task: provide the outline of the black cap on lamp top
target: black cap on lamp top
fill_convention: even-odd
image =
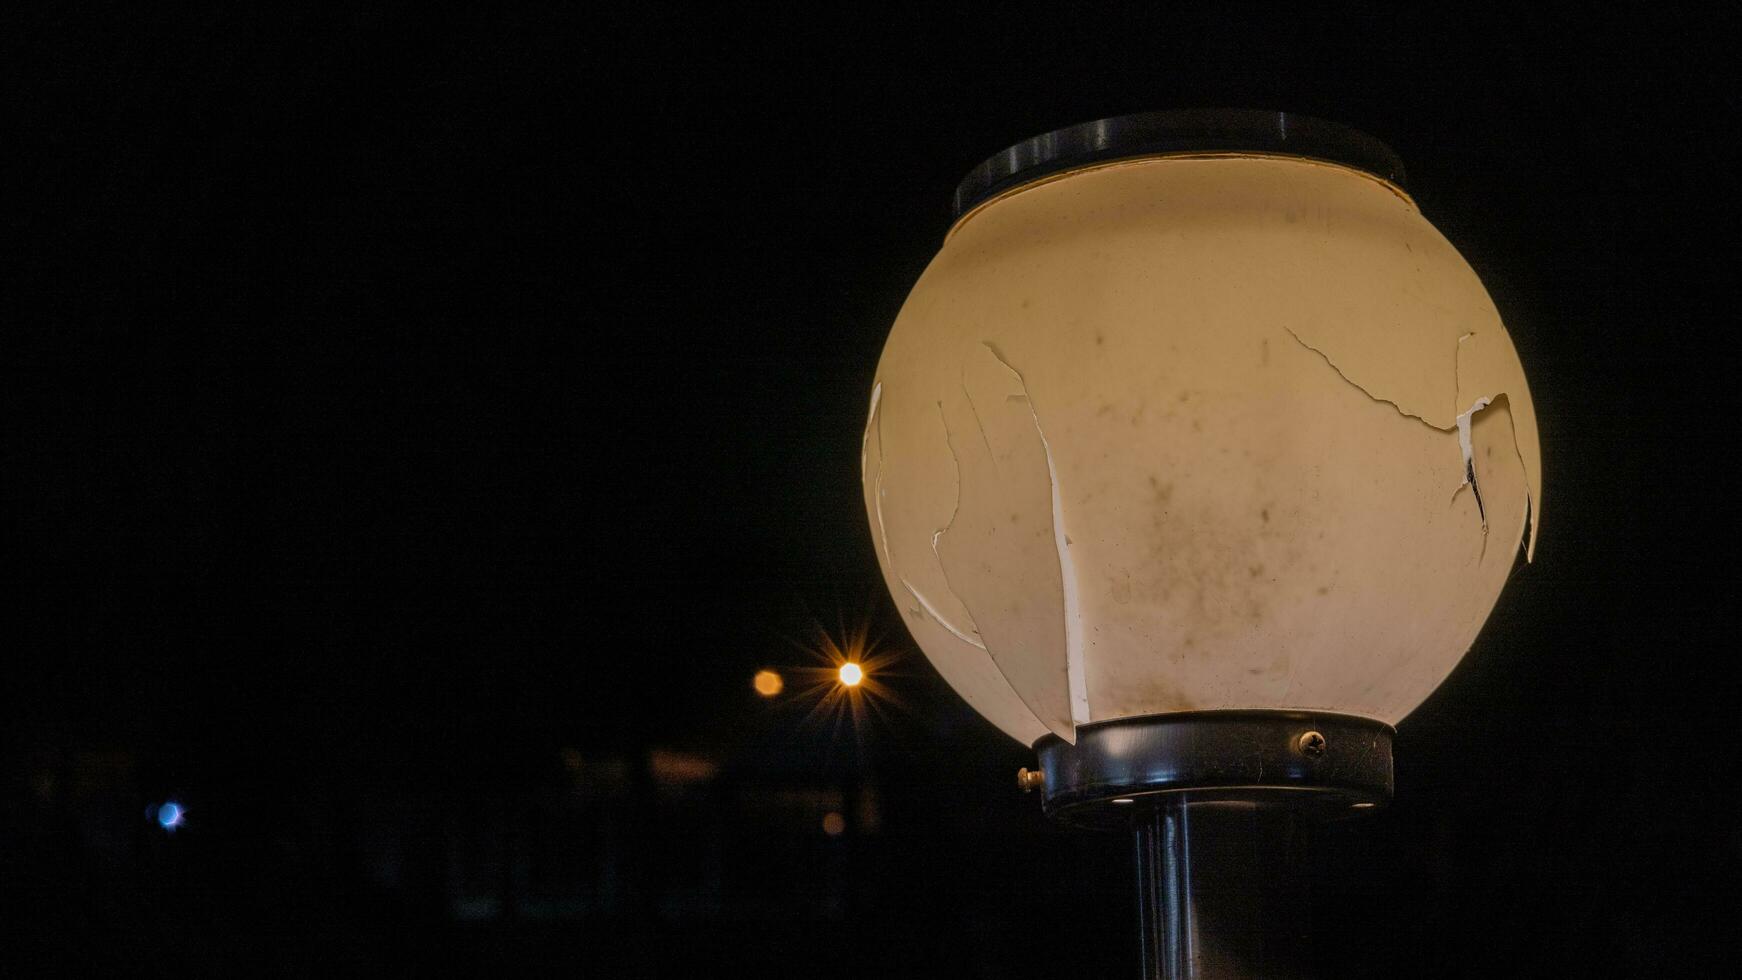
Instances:
[[[1347,126],[1313,117],[1278,111],[1242,109],[1189,109],[1140,113],[1087,122],[1029,138],[998,153],[974,168],[956,188],[953,211],[957,218],[1002,192],[1056,173],[1113,160],[1158,155],[1228,152],[1289,155],[1344,165],[1367,172],[1401,188],[1405,187],[1404,167],[1395,153],[1381,141]]]

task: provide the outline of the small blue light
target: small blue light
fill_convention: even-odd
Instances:
[[[157,809],[156,820],[164,830],[173,830],[182,825],[184,816],[184,812],[180,805],[174,802],[167,802]]]

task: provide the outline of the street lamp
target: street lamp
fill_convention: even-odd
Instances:
[[[1472,643],[1518,558],[1532,554],[1542,499],[1535,415],[1518,356],[1479,278],[1408,197],[1397,157],[1372,137],[1320,120],[1271,111],[1162,112],[1102,120],[1031,138],[985,161],[957,189],[955,223],[894,322],[874,383],[862,455],[866,508],[885,581],[913,635],[944,678],[992,723],[1037,751],[1038,768],[1019,777],[1053,817],[1078,825],[1135,827],[1147,976],[1287,975],[1290,943],[1277,936],[1263,850],[1301,816],[1356,813],[1390,799],[1392,728],[1443,680]]]

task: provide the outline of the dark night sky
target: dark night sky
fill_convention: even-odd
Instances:
[[[1675,974],[1735,946],[1742,833],[1718,798],[1736,780],[1734,572],[1730,487],[1711,475],[1733,438],[1735,85],[1721,73],[1734,25],[1606,10],[1478,16],[1230,7],[1121,15],[863,11],[822,20],[807,6],[445,14],[356,4],[272,14],[248,6],[8,14],[3,58],[9,143],[3,348],[10,606],[6,794],[24,800],[73,757],[125,753],[142,806],[171,792],[209,801],[211,843],[186,845],[188,868],[109,872],[66,808],[18,806],[2,873],[39,937],[38,969],[144,962],[223,970],[241,953],[133,908],[169,896],[213,931],[272,934],[287,973],[339,956],[391,968],[455,941],[412,915],[404,948],[371,940],[371,900],[352,893],[334,921],[313,896],[346,873],[281,855],[333,851],[326,810],[359,799],[507,798],[546,779],[558,751],[705,751],[733,770],[800,780],[868,766],[890,813],[886,849],[860,861],[865,931],[907,951],[845,953],[830,934],[742,915],[742,932],[685,932],[701,951],[732,951],[747,933],[775,975],[889,975],[1032,975],[1129,966],[1123,845],[1054,834],[1006,782],[1027,755],[962,705],[915,652],[883,592],[859,499],[857,451],[871,377],[887,326],[947,228],[953,183],[979,160],[1019,138],[1087,119],[1152,108],[1235,105],[1286,109],[1351,123],[1396,148],[1422,210],[1468,258],[1492,293],[1529,371],[1543,433],[1546,496],[1538,563],[1516,575],[1472,654],[1399,734],[1397,805],[1326,840],[1326,905],[1315,914],[1329,971],[1347,976]],[[905,657],[899,710],[855,738],[756,702],[746,682],[757,667],[805,663],[792,639],[866,620]],[[630,953],[503,931],[470,965],[604,962]],[[680,969],[657,921],[629,920],[643,973]]]

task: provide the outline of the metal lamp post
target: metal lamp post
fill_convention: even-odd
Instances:
[[[1471,644],[1516,562],[1531,553],[1541,509],[1540,455],[1533,407],[1518,356],[1481,282],[1408,196],[1399,160],[1377,140],[1336,124],[1284,113],[1222,110],[1155,113],[1102,120],[1031,138],[985,161],[957,189],[956,221],[894,323],[873,387],[863,450],[864,497],[884,579],[914,637],[945,679],[987,718],[1037,752],[1037,768],[1018,775],[1053,817],[1076,825],[1127,828],[1134,840],[1146,977],[1291,976],[1301,968],[1290,864],[1299,821],[1357,814],[1391,798],[1393,727],[1443,680]]]

